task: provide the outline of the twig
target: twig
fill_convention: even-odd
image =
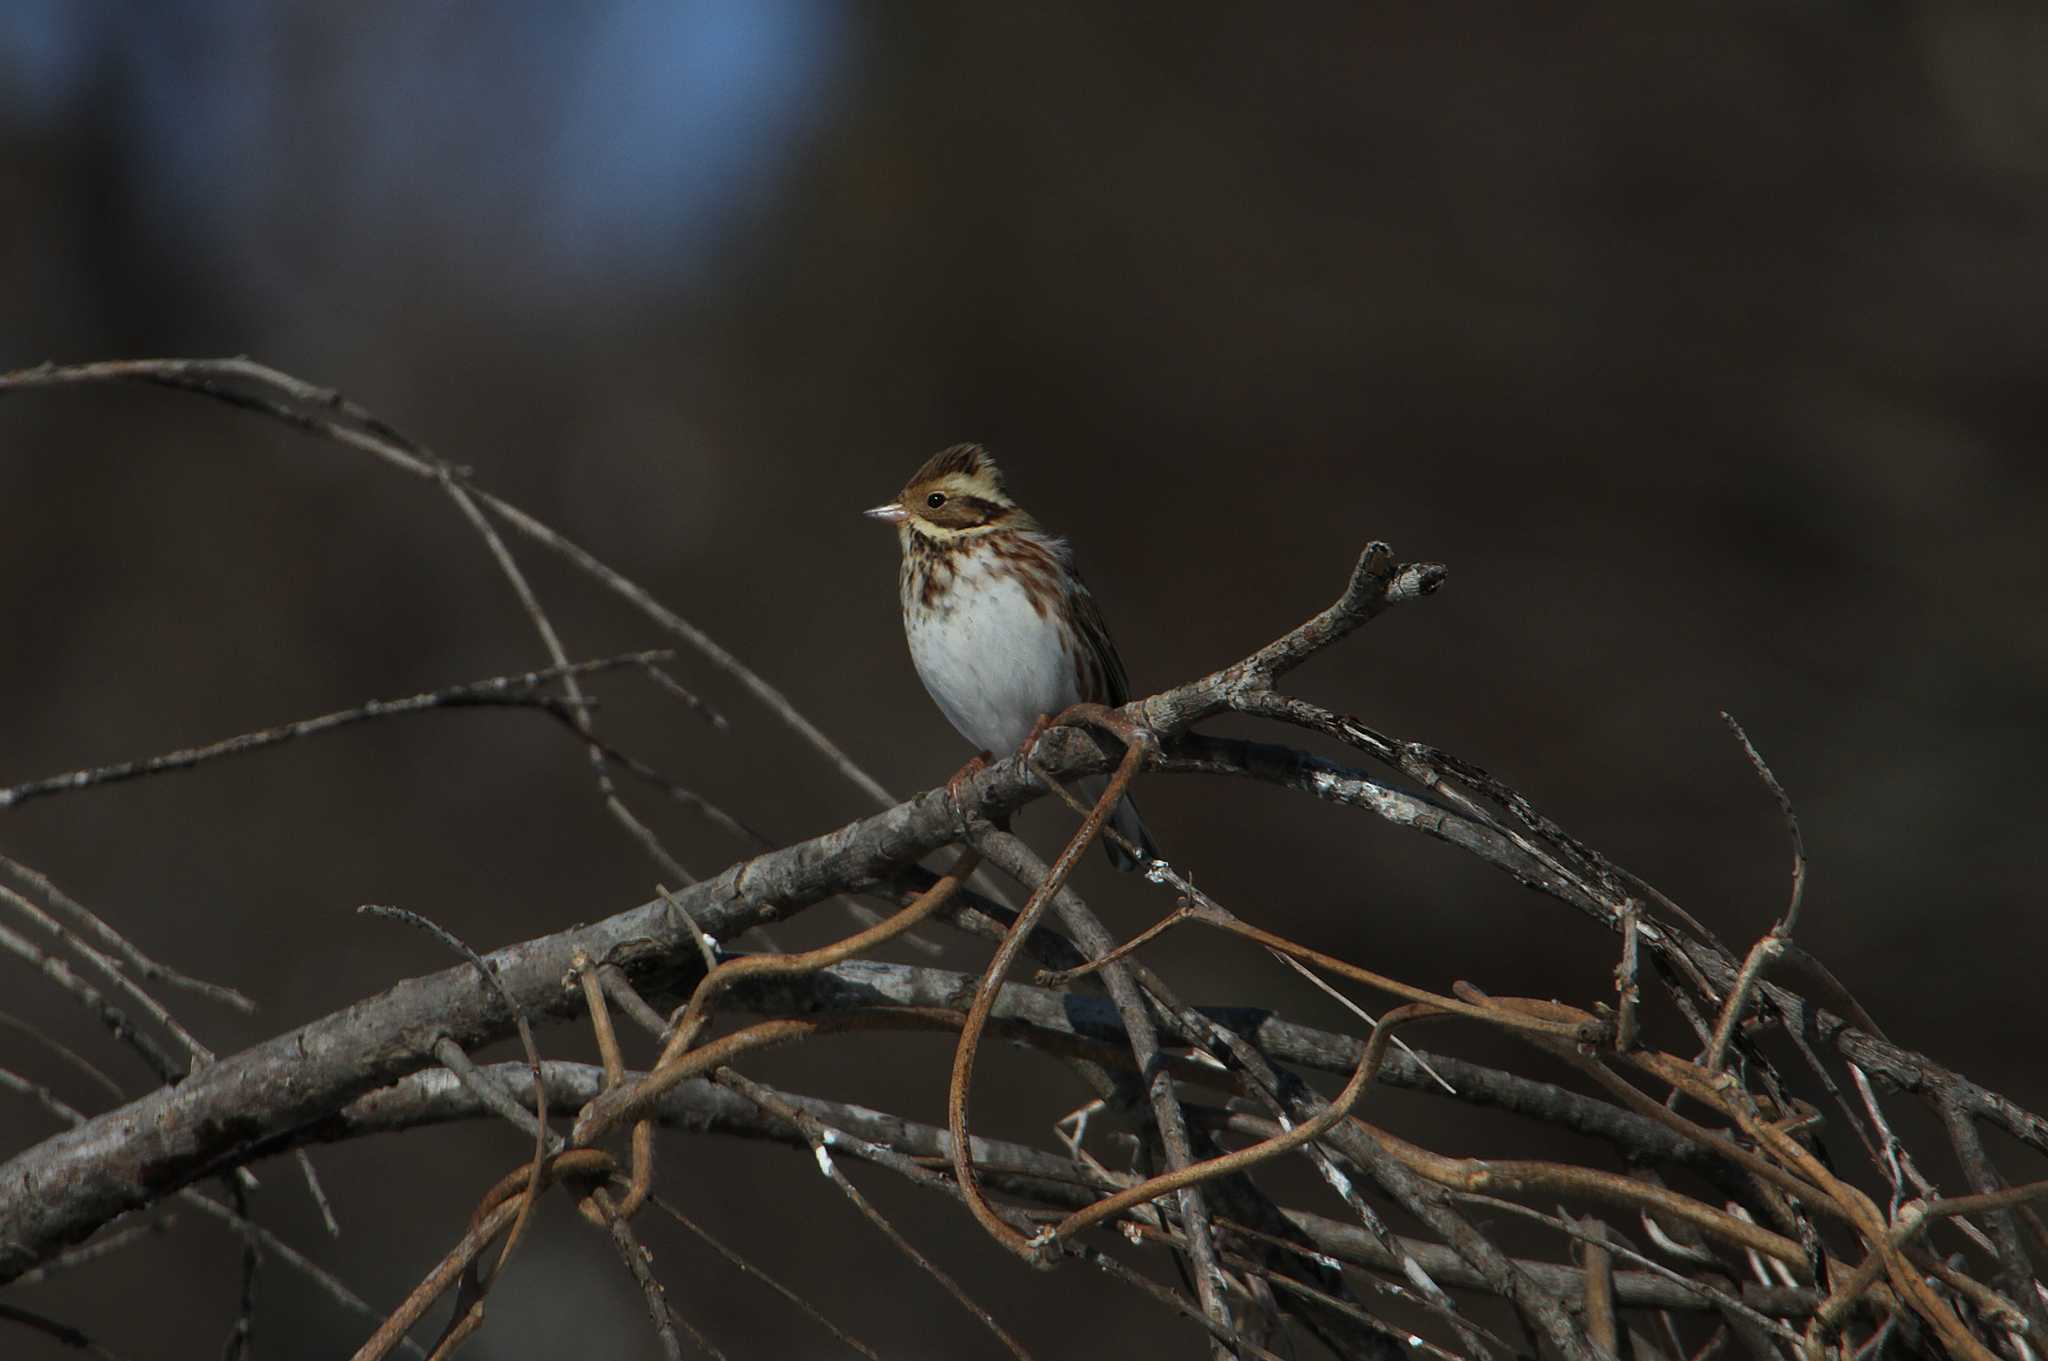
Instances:
[[[243,358],[201,360],[174,359],[117,361],[68,366],[44,365],[0,375],[0,392],[61,385],[140,381],[197,393],[264,414],[362,451],[414,476],[462,488],[488,511],[620,596],[657,624],[686,641],[717,668],[728,673],[880,807],[889,807],[896,800],[764,679],[637,584],[600,562],[594,555],[506,501],[476,487],[462,470],[443,462],[339,394]],[[238,391],[232,384],[247,385],[253,392]]]
[[[869,1158],[886,1167],[914,1169],[949,1158],[946,1130],[861,1107],[753,1085],[832,1130],[834,1152],[866,1158],[868,1149],[895,1150],[891,1159]],[[398,1131],[433,1122],[477,1117],[490,1111],[470,1088],[437,1071],[428,1070],[356,1103],[347,1128],[327,1129],[329,1137]],[[975,1136],[975,1162],[981,1176],[1076,1209],[1115,1185],[1074,1160],[1016,1144]],[[723,1096],[712,1082],[695,1080],[676,1085],[649,1107],[650,1116],[664,1124],[738,1137],[775,1139],[806,1149],[810,1144],[795,1122],[761,1118],[753,1102]],[[1616,1273],[1617,1300],[1622,1306],[1689,1309],[1715,1308],[1714,1291],[1616,1243],[1614,1252],[1640,1264],[1641,1271]],[[1363,1230],[1306,1212],[1286,1211],[1288,1220],[1304,1231],[1318,1250],[1371,1269],[1401,1273],[1400,1261]],[[573,1106],[594,1096],[604,1085],[603,1071],[584,1064],[550,1060],[543,1066],[553,1105]],[[1422,1260],[1429,1271],[1462,1288],[1485,1288],[1485,1281],[1444,1247],[1404,1238],[1402,1249]],[[1819,1299],[1811,1290],[1754,1291],[1744,1306],[1794,1317],[1810,1314]],[[1517,1262],[1553,1293],[1575,1295],[1583,1289],[1579,1271],[1553,1264]],[[500,1085],[525,1071],[524,1064],[507,1062],[484,1069]],[[1474,1196],[1479,1203],[1521,1212],[1512,1202]],[[1235,1223],[1221,1226],[1235,1233],[1253,1233],[1247,1226]],[[922,1186],[941,1182],[913,1177]]]
[[[397,1309],[393,1311],[354,1355],[353,1361],[378,1361],[403,1339],[405,1335],[501,1230],[512,1221],[526,1200],[502,1202],[471,1227]]]
[[[549,681],[564,676],[598,673],[630,666],[646,668],[653,660],[672,655],[661,651],[647,651],[487,679],[405,697],[378,701],[139,760],[72,771],[0,789],[0,811],[43,797],[177,771],[188,770],[217,759],[244,754],[361,723],[449,707],[512,707],[551,708],[556,702],[542,692]]]
[[[1404,1024],[1442,1014],[1427,1004],[1413,1004],[1392,1010],[1376,1025],[1359,1065],[1342,1092],[1308,1120],[1251,1147],[1224,1154],[1210,1160],[1168,1172],[1107,1197],[1061,1221],[1044,1235],[1043,1242],[1071,1237],[1083,1229],[1134,1206],[1206,1180],[1244,1170],[1318,1138],[1347,1115],[1373,1078],[1394,1030]]]
[[[323,1224],[330,1236],[340,1236],[341,1229],[319,1179],[311,1159],[304,1149],[295,1149],[294,1155]]]
[[[764,1271],[705,1230],[668,1201],[657,1195],[648,1197],[651,1203],[705,1243],[741,1272],[760,1281],[793,1307],[806,1315],[846,1346],[871,1361],[882,1361],[881,1356],[865,1343],[847,1333],[829,1320],[806,1298]]]
[[[626,1215],[606,1207],[604,1214],[612,1241],[620,1257],[642,1292],[649,1318],[666,1357],[671,1361],[681,1361],[682,1349],[674,1327],[675,1322],[681,1322],[699,1348],[720,1361],[724,1361],[724,1354],[668,1305],[665,1289],[650,1269],[648,1254],[637,1238]],[[606,1194],[601,1190],[593,1193],[593,1199]]]
[[[621,1088],[627,1081],[624,1061],[611,1020],[604,986],[590,957],[579,953],[573,960],[576,978],[582,989],[605,1072],[607,1092]],[[635,1122],[630,1137],[630,1176],[623,1200],[613,1204],[595,1194],[592,1199],[604,1220],[633,1218],[652,1191],[654,1157],[652,1122],[643,1117]],[[532,1078],[537,1086],[541,1079],[537,1070]]]
[[[660,688],[681,701],[716,730],[723,732],[731,730],[732,725],[722,713],[675,679],[665,670],[658,666],[647,667],[649,677]]]
[[[718,947],[710,936],[696,921],[688,909],[680,903],[667,886],[658,884],[656,888],[662,902],[669,908],[673,920],[681,922],[685,927],[691,941],[696,947],[704,963],[705,975],[709,975],[719,967],[720,961]]]
[[[608,768],[607,747],[597,741],[588,706],[557,631],[512,553],[482,510],[460,471],[444,461],[434,459],[439,482],[484,543],[530,620],[560,676],[572,723],[586,740],[586,750],[601,800],[610,814],[667,874],[687,880],[693,878],[666,848],[652,828],[630,810],[619,795]],[[674,1342],[663,1317],[660,1328],[666,1342]]]
[[[2025,1311],[2044,1336],[2048,1336],[2048,1305],[2031,1286],[2033,1274],[2013,1207],[2036,1198],[2026,1187],[2010,1190],[1988,1155],[1970,1114],[1959,1102],[1950,1101],[1940,1107],[1944,1123],[1968,1184],[1979,1194],[1973,1198],[1982,1204],[1995,1246],[1995,1280],[2003,1292]],[[1925,1212],[1930,1216],[1944,1204],[1954,1207],[1958,1202],[1937,1202]],[[1971,1211],[1951,1208],[1949,1214],[1963,1214]]]
[[[236,1311],[222,1354],[224,1361],[241,1361],[250,1352],[256,1302],[256,1286],[262,1260],[257,1238],[246,1234],[242,1236],[239,1286]],[[232,1177],[224,1177],[223,1183],[237,1217],[245,1221],[250,1218],[247,1190]]]
[[[0,1011],[0,1024],[30,1038],[88,1077],[117,1103],[126,1100],[126,1093],[110,1076],[83,1056],[39,1029],[12,1015]]]
[[[114,990],[127,998],[165,1029],[185,1048],[192,1067],[212,1062],[215,1055],[170,1014],[166,1008],[128,976],[118,961],[89,944],[21,894],[0,884],[0,902],[13,906],[16,911],[47,931],[95,970]]]
[[[1794,1288],[1744,1288],[1743,1298],[1701,1280],[1684,1276],[1621,1243],[1605,1242],[1607,1251],[1636,1263],[1641,1270],[1680,1289],[1684,1302],[1706,1301],[1722,1311],[1736,1315],[1762,1331],[1794,1345],[1800,1341],[1799,1334],[1770,1316],[1762,1306],[1776,1305],[1788,1315],[1811,1316],[1820,1301],[1813,1291]],[[1566,1216],[1552,1215],[1499,1197],[1476,1193],[1458,1193],[1461,1199],[1548,1225],[1581,1242],[1586,1242],[1586,1230]],[[1629,1298],[1629,1276],[1616,1277],[1617,1294],[1628,1304],[1642,1301]],[[1681,1300],[1664,1295],[1656,1297],[1661,1307],[1685,1307]],[[1543,1272],[1543,1264],[1529,1264],[1531,1272]],[[1783,1307],[1796,1300],[1796,1308]]]
[[[1191,879],[1164,861],[1155,860],[1146,876],[1150,881],[1170,886],[1183,896],[1175,911],[1104,956],[1061,971],[1041,971],[1036,980],[1041,986],[1058,987],[1092,973],[1136,950],[1173,927],[1194,919],[1212,925],[1233,915],[1194,885]],[[1379,1021],[1296,959],[1269,947],[1270,954],[1371,1027]],[[1447,1092],[1456,1093],[1449,1083],[1397,1034],[1393,1043]],[[1085,817],[1089,808],[1034,764],[1033,768],[1051,788],[1054,795]],[[1104,823],[1099,834],[1117,839],[1134,858],[1143,859],[1142,851],[1108,823]]]
[[[1753,1292],[1753,1305],[1688,1280],[1617,1244],[1613,1250],[1639,1263],[1654,1279],[1623,1272],[1616,1277],[1618,1300],[1632,1306],[1695,1308],[1717,1304],[1810,1313],[1816,1300],[1810,1291]],[[838,1131],[861,1127],[913,1152],[942,1155],[947,1146],[944,1131],[844,1105],[778,1093],[780,1100],[818,1115]],[[788,1124],[752,1125],[738,1118],[741,1112],[707,1101],[713,1093],[702,1084],[682,1084],[668,1093],[650,1109],[658,1119],[737,1134],[757,1134],[809,1143]],[[415,1109],[436,1085],[425,1073],[401,1086],[417,1090],[418,1096],[404,1096],[397,1090],[369,1099],[381,1114],[363,1130],[405,1128],[423,1118],[458,1118],[484,1109],[474,1101],[466,1108],[449,1104],[444,1095],[431,1097],[432,1114]],[[1010,1145],[976,1139],[976,1162],[985,1177],[1010,1167],[1028,1168],[1065,1186],[1090,1185],[1093,1175],[1067,1160]],[[1320,1248],[1376,1268],[1399,1270],[1394,1256],[1374,1257],[1374,1241],[1356,1229],[1292,1212],[1289,1219],[1307,1229]],[[585,1065],[549,1063],[546,1067],[549,1086],[565,1106],[587,1098],[604,1079]],[[1459,1286],[1485,1286],[1485,1281],[1438,1247],[1409,1243],[1406,1250],[1426,1257],[1432,1273],[1447,1274]],[[1581,1287],[1579,1274],[1557,1275],[1566,1269],[1527,1262],[1517,1264],[1550,1291],[1575,1294]],[[837,1151],[859,1154],[869,1141],[856,1137],[834,1139]],[[1522,1214],[1523,1208],[1495,1197],[1475,1196],[1481,1203]],[[518,1068],[507,1063],[495,1069],[500,1081]],[[1537,1214],[1538,1218],[1569,1231],[1569,1226]],[[1039,1195],[1055,1183],[1037,1182]]]
[[[537,1120],[535,1110],[520,1106],[507,1087],[487,1074],[448,1037],[442,1036],[435,1041],[431,1051],[438,1062],[474,1093],[489,1110],[544,1146],[549,1153],[559,1150],[561,1140]]]
[[[1123,1027],[1130,1054],[1143,1087],[1169,1170],[1183,1169],[1197,1161],[1190,1146],[1185,1119],[1133,966],[1121,961],[1102,970],[1102,977]],[[1180,1191],[1178,1202],[1197,1294],[1206,1315],[1223,1328],[1236,1330],[1225,1296],[1226,1287],[1208,1224],[1209,1212],[1200,1188],[1192,1185]],[[972,843],[1020,883],[1036,890],[1049,881],[1053,872],[1011,833],[978,828]],[[1063,885],[1050,895],[1052,904],[1084,953],[1098,956],[1112,951],[1115,941],[1071,888]],[[1098,809],[1110,808],[1114,803],[1098,803]],[[959,1073],[956,1050],[955,1086]]]
[[[1792,845],[1793,861],[1791,890],[1787,908],[1774,929],[1774,934],[1789,938],[1794,932],[1803,901],[1807,874],[1807,859],[1803,835],[1791,801],[1778,780],[1737,720],[1725,710],[1720,714],[1741,745],[1747,758],[1778,804]]]
[[[1217,1323],[1173,1290],[1152,1281],[1133,1269],[1094,1248],[1075,1244],[1065,1244],[1062,1249],[1068,1254],[1085,1261],[1124,1284],[1145,1294],[1206,1329],[1218,1343],[1233,1349],[1233,1355],[1248,1355],[1263,1361],[1282,1361],[1278,1354],[1254,1343],[1240,1332]]]
[[[260,1243],[263,1248],[301,1273],[336,1302],[373,1322],[384,1317],[333,1276],[267,1229],[189,1187],[175,1193],[179,1202],[230,1225],[237,1233]],[[30,1090],[55,1117],[74,1128],[88,1124],[87,1117],[43,1089],[24,1082],[4,1069],[0,1069],[0,1085]],[[404,1345],[414,1354],[424,1356],[424,1350],[408,1341]]]
[[[1777,934],[1768,933],[1758,939],[1746,958],[1732,988],[1727,995],[1719,1014],[1705,1055],[1705,1065],[1710,1072],[1718,1070],[1724,1061],[1735,1030],[1754,990],[1765,970],[1783,951],[1786,940]]]
[[[1596,1349],[1610,1355],[1619,1355],[1620,1332],[1617,1323],[1612,1261],[1604,1225],[1596,1219],[1587,1219],[1579,1225],[1586,1235],[1582,1245],[1582,1263],[1584,1275],[1583,1299],[1589,1339]]]
[[[1273,681],[1376,617],[1386,609],[1434,593],[1448,577],[1448,569],[1438,564],[1397,564],[1388,545],[1375,541],[1363,550],[1339,599],[1309,620],[1232,666],[1129,706],[1143,725],[1157,734],[1177,733],[1197,722],[1227,709],[1246,693],[1269,690]]]
[[[180,1068],[148,1034],[138,1029],[124,1012],[61,960],[9,928],[0,925],[0,948],[19,956],[95,1016],[106,1029],[141,1058],[160,1084],[174,1083],[182,1074]]]
[[[752,1082],[730,1069],[721,1069],[718,1081],[737,1090],[768,1112],[798,1128],[810,1146],[819,1169],[865,1218],[883,1232],[909,1259],[929,1275],[1018,1358],[1029,1358],[1023,1346],[949,1276],[921,1253],[854,1187],[837,1165],[831,1151],[837,1141],[832,1130],[822,1127],[815,1118],[783,1101],[779,1094]]]
[[[1442,1361],[1467,1361],[1457,1354],[1429,1342],[1418,1334],[1397,1328],[1374,1317],[1350,1302],[1327,1293],[1291,1276],[1273,1271],[1241,1254],[1230,1255],[1239,1269],[1286,1293],[1307,1299],[1322,1309],[1343,1315],[1381,1343],[1375,1355],[1388,1358],[1421,1355],[1427,1355]]]
[[[1618,1001],[1615,1045],[1623,1051],[1634,1047],[1638,1038],[1637,1014],[1641,995],[1639,981],[1639,942],[1640,910],[1631,902],[1622,915],[1623,946],[1621,956],[1614,975]]]
[[[379,905],[362,905],[358,913],[400,922],[425,932],[467,960],[484,987],[512,1015],[532,1076],[536,1104],[532,1129],[535,1145],[525,1194],[517,1201],[517,1211],[498,1258],[495,1274],[502,1273],[513,1250],[521,1238],[539,1191],[550,1142],[544,1090],[540,1080],[540,1056],[524,1011],[516,1005],[490,966],[465,942],[424,916],[401,908]],[[449,1035],[438,1036],[433,1047],[437,1053],[461,1050]]]
[[[590,1104],[579,1116],[572,1140],[586,1146],[619,1121],[628,1118],[672,1083],[695,1073],[703,1062],[701,1051],[694,1056],[689,1052],[709,1020],[711,1006],[720,993],[742,980],[801,976],[846,960],[904,933],[942,907],[980,858],[974,851],[964,852],[953,869],[915,902],[882,923],[820,949],[791,955],[747,956],[723,962],[703,976],[675,1027],[655,1070],[644,1079]],[[693,931],[700,929],[685,908],[681,910]]]
[[[337,1304],[373,1325],[386,1318],[385,1312],[370,1305],[337,1278],[269,1230],[194,1190],[189,1189],[178,1194],[180,1202],[222,1222],[237,1234],[256,1240],[265,1251],[303,1275]],[[407,1338],[398,1343],[415,1356],[425,1357],[425,1349]]]
[[[1106,954],[1073,967],[1059,970],[1041,969],[1033,978],[1038,987],[1065,988],[1136,952],[1169,930],[1191,918],[1193,914],[1190,908],[1178,908]]]
[[[1803,836],[1788,796],[1737,720],[1724,710],[1720,715],[1736,737],[1756,772],[1779,804],[1793,847],[1792,889],[1787,908],[1774,927],[1752,947],[1721,1010],[1708,1049],[1706,1065],[1709,1072],[1718,1071],[1752,991],[1766,969],[1788,946],[1803,903],[1807,866]]]
[[[1278,949],[1268,947],[1268,954],[1299,975],[1325,994],[1370,1026],[1377,1026],[1381,1019],[1368,1013],[1331,984],[1317,976],[1308,965]],[[1394,1038],[1395,1045],[1407,1053],[1417,1066],[1450,1095],[1457,1095],[1456,1090],[1422,1055],[1408,1046],[1397,1034]]]
[[[60,1344],[111,1361],[122,1361],[121,1356],[99,1343],[89,1335],[70,1325],[63,1324],[30,1310],[7,1304],[0,1304],[0,1321],[9,1322],[53,1338]]]
[[[17,1278],[16,1285],[33,1284],[102,1260],[137,1242],[164,1234],[176,1225],[176,1214],[163,1214],[126,1228],[111,1228],[79,1247],[57,1255],[44,1265]]]
[[[76,927],[96,937],[101,945],[121,958],[142,977],[195,993],[250,1015],[257,1010],[256,1004],[237,990],[186,975],[147,956],[97,915],[57,887],[46,875],[16,860],[0,854],[0,869],[38,895],[54,910],[70,918]]]
[[[974,1218],[1001,1244],[1033,1264],[1044,1264],[1038,1247],[1001,1217],[980,1193],[974,1179],[969,1130],[969,1104],[973,1073],[981,1033],[987,1024],[1004,979],[1028,935],[1049,908],[1070,873],[1124,793],[1144,753],[1143,745],[1132,742],[1096,805],[1034,890],[985,968],[956,1045],[947,1094],[948,1127],[952,1138],[955,1175]]]

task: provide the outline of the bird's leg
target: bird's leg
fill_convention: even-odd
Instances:
[[[1031,728],[1019,745],[1017,750],[1028,763],[1035,759],[1035,747],[1042,734],[1055,724],[1055,720],[1049,715],[1042,713],[1035,719]]]
[[[985,750],[976,754],[949,778],[946,785],[948,796],[957,809],[961,806],[961,789],[963,785],[986,769],[991,759],[991,753]]]
[[[1157,736],[1141,723],[1126,717],[1119,710],[1089,702],[1081,702],[1068,707],[1056,716],[1041,713],[1015,751],[1029,767],[1037,770],[1035,747],[1045,733],[1056,726],[1095,727],[1117,738],[1128,748],[1152,748],[1157,746]],[[946,786],[949,797],[957,808],[961,802],[960,791],[963,784],[986,769],[993,755],[985,749],[972,758],[949,778]]]
[[[1035,746],[1044,733],[1055,727],[1093,727],[1108,733],[1128,746],[1157,747],[1157,737],[1151,730],[1140,723],[1123,715],[1120,710],[1090,702],[1078,702],[1055,716],[1040,714],[1018,749],[1028,761],[1036,759]]]

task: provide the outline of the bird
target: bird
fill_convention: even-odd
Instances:
[[[1127,677],[1098,605],[1077,571],[1068,541],[1048,532],[1010,496],[996,459],[980,444],[962,443],[940,450],[915,471],[895,499],[863,513],[897,528],[901,551],[899,591],[905,633],[914,666],[931,698],[956,730],[986,756],[1015,750],[1040,730],[1043,721],[1082,701],[1117,708],[1130,699]],[[1113,865],[1130,872],[1159,858],[1134,802],[1126,794],[1112,814],[1111,824],[1141,852],[1141,860],[1106,836],[1102,843]],[[1075,789],[1092,803],[1107,785],[1105,776],[1077,780]]]

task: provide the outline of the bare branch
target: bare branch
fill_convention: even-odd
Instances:
[[[620,596],[661,627],[686,641],[712,664],[735,679],[878,806],[887,808],[896,800],[795,707],[781,692],[706,634],[580,546],[517,507],[474,486],[464,470],[438,459],[347,398],[250,360],[239,358],[202,360],[176,359],[114,361],[66,366],[47,364],[0,375],[0,393],[43,387],[139,381],[200,394],[270,416],[292,426],[368,453],[405,473],[463,490],[485,509]]]
[[[1791,842],[1793,857],[1792,880],[1789,902],[1773,933],[1785,937],[1793,935],[1803,901],[1808,865],[1802,831],[1790,798],[1741,725],[1731,714],[1723,711],[1721,716],[1741,745],[1747,758],[1778,804]]]
[[[95,937],[101,946],[114,952],[142,977],[187,990],[250,1015],[257,1010],[255,1002],[233,989],[185,975],[148,957],[112,928],[100,917],[59,889],[45,874],[15,860],[0,854],[0,869],[29,891],[40,896],[53,911],[70,919],[75,928]]]
[[[240,755],[359,723],[449,707],[552,707],[544,689],[550,680],[577,674],[595,674],[624,667],[645,667],[670,653],[657,651],[628,654],[514,675],[505,675],[397,699],[383,700],[140,760],[73,771],[0,789],[0,811],[43,797],[175,771],[187,770],[223,757]]]

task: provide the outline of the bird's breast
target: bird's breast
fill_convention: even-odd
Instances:
[[[1070,637],[1064,623],[1064,598],[1048,583],[1021,572],[992,551],[950,553],[946,563],[928,565],[923,573],[906,572],[903,594],[906,633],[914,664],[928,692],[955,728],[975,746],[1003,756],[1020,743],[1040,714],[1056,714],[1080,698]]]

